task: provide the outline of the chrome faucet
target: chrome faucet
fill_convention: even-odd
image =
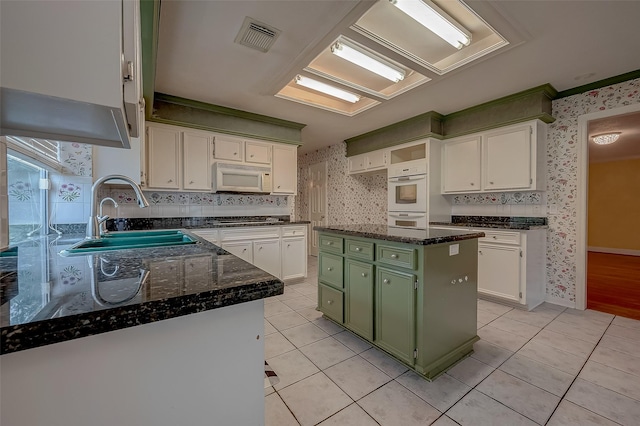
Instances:
[[[121,180],[126,182],[132,187],[136,194],[138,204],[141,209],[149,206],[149,204],[142,192],[142,190],[139,185],[130,178],[123,175],[108,175],[98,179],[92,186],[91,191],[91,204],[90,217],[88,221],[86,237],[88,239],[96,239],[100,237],[100,225],[109,218],[107,215],[98,215],[98,191],[101,185],[106,182],[112,180]]]
[[[108,232],[106,228],[106,220],[110,218],[109,217],[108,215],[103,215],[103,204],[108,201],[112,202],[115,208],[118,208],[118,204],[113,198],[109,197],[104,197],[106,198],[102,199],[99,205],[99,213],[98,218],[97,218],[100,225],[100,235],[104,235]]]

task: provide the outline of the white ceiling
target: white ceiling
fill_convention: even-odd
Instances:
[[[424,69],[419,71],[433,80],[356,116],[350,117],[277,98],[273,96],[339,34],[354,35],[347,28],[372,6],[372,1],[290,0],[218,1],[162,0],[155,91],[307,124],[303,131],[301,152],[308,152],[431,110],[446,114],[549,82],[559,91],[640,69],[640,39],[637,35],[640,1],[526,1],[469,1],[466,3],[509,41],[511,45],[441,77]],[[262,53],[233,42],[246,15],[283,31],[269,52]]]
[[[637,112],[589,121],[588,125],[589,145],[589,163],[600,162],[615,161],[625,159],[640,158],[640,112]],[[620,136],[615,143],[607,145],[598,145],[590,139],[594,136],[613,132],[621,132]]]

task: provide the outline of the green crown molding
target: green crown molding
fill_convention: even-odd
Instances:
[[[254,138],[282,143],[301,145],[301,130],[305,125],[233,109],[177,97],[156,93],[153,108],[153,114],[149,121],[162,123],[228,134],[237,136]]]
[[[428,137],[434,137],[440,139],[446,139],[526,121],[538,119],[549,124],[555,120],[552,116],[552,101],[558,93],[550,84],[546,84],[446,115],[442,115],[433,111],[345,140],[347,144],[347,156],[352,156]]]
[[[640,70],[633,71],[616,76],[608,78],[584,85],[558,92],[558,93],[555,99],[558,99],[594,90],[635,79],[640,78]]]
[[[421,139],[431,137],[442,138],[442,115],[434,111],[430,111],[381,128],[345,140],[347,147],[347,156],[351,156],[389,147],[396,145]]]
[[[159,29],[160,7],[160,0],[140,0],[141,36],[141,48],[142,64],[143,96],[145,100],[145,117],[148,118],[152,115],[155,86],[155,77]]]

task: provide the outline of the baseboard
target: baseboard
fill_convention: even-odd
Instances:
[[[545,301],[548,303],[575,309],[576,307],[575,301],[571,301],[547,295]]]
[[[612,248],[600,247],[596,247],[588,246],[587,250],[592,252],[596,252],[612,254],[616,254],[634,256],[640,256],[640,250],[624,249]]]

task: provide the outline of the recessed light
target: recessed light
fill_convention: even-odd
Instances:
[[[353,93],[349,92],[319,81],[306,77],[299,75],[297,75],[295,79],[294,78],[295,83],[308,88],[343,100],[348,102],[355,103],[360,100],[360,96]]]
[[[620,136],[621,132],[612,132],[612,133],[597,135],[592,137],[593,141],[597,144],[602,145],[610,144],[613,143],[618,140],[619,136]]]

